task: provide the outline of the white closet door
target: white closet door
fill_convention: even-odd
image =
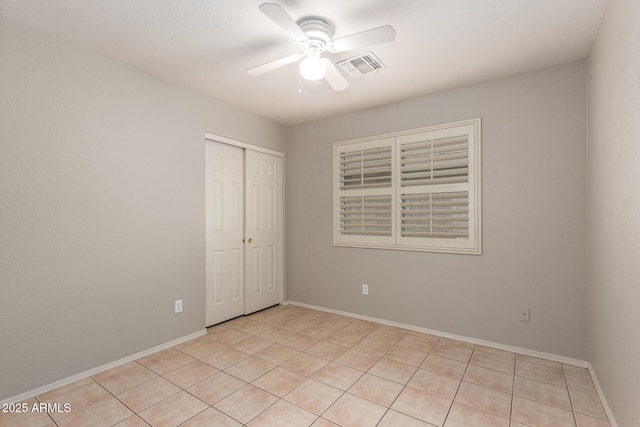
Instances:
[[[244,149],[217,142],[207,141],[205,145],[206,165],[206,279],[206,325],[209,326],[244,314],[244,252],[243,248],[244,226]]]
[[[281,157],[274,156],[269,154],[246,150],[245,157],[246,174],[245,223],[246,228],[245,235],[246,240],[245,249],[245,315],[282,302],[283,290],[283,162]]]

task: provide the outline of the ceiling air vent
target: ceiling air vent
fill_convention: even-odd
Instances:
[[[380,70],[387,67],[371,52],[368,52],[361,55],[340,62],[337,64],[352,77],[357,78]]]

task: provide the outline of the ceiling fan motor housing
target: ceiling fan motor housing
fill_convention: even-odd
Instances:
[[[333,26],[330,22],[323,18],[319,17],[305,17],[296,22],[308,38],[308,40],[297,40],[301,47],[306,52],[312,52],[319,55],[326,50],[332,40]]]

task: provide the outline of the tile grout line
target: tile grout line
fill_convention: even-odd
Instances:
[[[361,373],[357,380],[356,380],[351,384],[347,390],[341,390],[340,388],[341,393],[339,397],[328,406],[321,414],[317,416],[316,421],[320,418],[341,398],[346,394],[347,394],[350,388],[361,379],[364,375],[368,373],[369,369],[379,362],[384,356],[388,351],[381,356],[377,356],[378,358],[374,364],[366,371],[357,371],[361,372]],[[366,338],[372,333],[380,327],[381,326],[377,326],[374,330],[367,334],[363,336],[357,341],[350,346],[346,351],[341,354],[343,354],[351,349],[357,344]],[[339,364],[348,368],[355,369],[350,367],[346,365],[342,365],[341,363],[334,361],[340,356],[337,356],[337,357],[327,362],[331,363],[335,363]],[[379,423],[390,408],[391,407],[387,407],[384,414],[383,415],[376,425],[379,424]],[[338,329],[333,333],[338,332],[350,325],[348,324],[343,327]],[[306,378],[308,379],[313,379],[312,376],[316,374],[315,373],[308,377]],[[327,384],[321,381],[318,382],[320,382],[335,388],[335,387],[329,384]],[[320,368],[316,373],[320,371],[323,368]],[[375,401],[371,403],[377,404]],[[363,399],[370,402],[368,399]],[[295,405],[299,407],[299,406],[294,403],[293,404]],[[324,343],[324,340],[320,340],[323,341]],[[349,322],[352,323],[354,322]],[[349,332],[344,332],[347,333]],[[368,354],[370,353],[365,353]],[[358,397],[360,396],[355,396]],[[378,405],[381,406],[383,405]],[[301,408],[304,409],[306,408]]]
[[[464,377],[467,371],[470,364],[470,361],[476,348],[476,345],[474,344],[473,350],[470,357],[469,356],[469,361],[467,361],[464,372],[463,372],[459,383],[455,393],[452,399],[452,402],[446,415],[443,424],[444,427],[453,407],[453,404],[456,402],[455,399],[457,396],[464,380]],[[445,356],[440,356],[443,357]]]
[[[316,417],[314,421],[314,424],[320,417],[321,419],[322,414],[318,415],[312,412],[307,409],[300,406],[292,402],[290,402],[284,399],[284,396],[281,397],[269,392],[268,390],[260,389],[272,395],[278,399],[262,411],[250,420],[249,420],[247,424],[240,423],[243,425],[247,425],[269,409],[270,408],[280,401],[284,401],[285,402],[293,405],[305,411],[310,413]],[[285,369],[291,372],[297,373],[297,372],[290,370],[285,367],[283,367],[279,364],[274,366],[275,367],[271,369],[258,377],[258,378],[254,379],[254,381],[260,378],[273,370],[277,367],[282,367],[280,368]],[[311,354],[305,352],[305,350],[306,350],[311,347],[311,346],[303,350],[299,350],[285,345],[285,347],[298,351],[302,354],[303,353],[309,355]],[[322,368],[319,369],[309,376],[304,375],[306,378],[303,382],[313,378],[311,377],[316,374],[315,373],[319,372]],[[221,372],[225,372],[226,374],[225,370],[241,362],[242,361],[240,361],[236,363],[232,365],[231,365]],[[341,389],[342,393],[336,400],[336,401],[346,393],[346,391],[342,391],[342,390]],[[271,346],[267,347],[268,348],[278,343],[273,341]],[[302,331],[298,332],[295,332],[295,334],[301,334]],[[322,342],[325,340],[322,340],[318,339],[318,342]],[[329,360],[327,364],[332,362],[335,358],[333,360]],[[263,322],[257,321],[257,323],[263,324],[265,323],[261,323]],[[250,357],[254,357],[256,355],[249,355]],[[327,411],[330,408],[327,408],[323,413]],[[264,325],[269,325],[272,329],[274,327],[267,324]],[[252,383],[247,383],[247,385],[252,385]],[[335,330],[336,332],[343,328],[339,329]],[[328,359],[321,358],[320,359],[326,360]],[[239,380],[243,381],[245,381],[239,378],[238,378]],[[280,341],[285,341],[286,339],[285,337],[285,339]],[[312,355],[310,356],[319,357],[317,356]],[[363,373],[358,379],[363,375],[365,374]],[[312,337],[310,337],[316,339],[318,338]],[[227,375],[232,375],[233,377],[232,373]],[[309,335],[306,335],[302,334],[302,335],[307,336]],[[324,384],[321,380],[320,382]],[[228,416],[230,415],[226,414],[224,414]],[[298,387],[294,387],[294,389],[296,388]],[[335,401],[331,404],[335,403]],[[289,391],[293,391],[293,388],[292,390]],[[239,423],[239,420],[235,420],[238,421]],[[357,341],[358,342],[361,340]]]
[[[317,416],[316,421],[322,417],[331,407],[347,393],[349,388],[354,384],[368,372],[368,370],[366,371],[359,371],[362,372],[362,373],[354,383],[346,390],[339,390],[342,392],[339,397],[336,398],[327,408],[323,410],[321,414]],[[347,351],[351,350],[356,345],[365,339],[369,334],[362,336],[359,340],[352,344],[351,347],[349,347]],[[340,328],[335,331],[335,332],[339,332],[353,322],[351,322]],[[306,378],[309,379],[313,379],[312,376],[316,374],[315,373],[310,376]],[[334,362],[339,364],[342,366],[344,366],[350,368],[349,366],[340,364],[339,362]],[[382,358],[380,357],[378,357],[378,361],[377,359],[376,363]],[[301,407],[294,403],[293,404],[295,405],[299,407]],[[334,386],[327,384],[328,385],[332,387]],[[307,409],[303,408],[301,409],[305,409],[305,410]],[[344,332],[347,333],[349,332]],[[355,335],[357,334],[352,334]],[[359,350],[354,350],[357,351]],[[354,369],[356,368],[351,368]],[[317,372],[320,370],[316,371]],[[344,354],[343,352],[342,354]],[[335,360],[334,358],[333,360]],[[375,364],[374,365],[371,366],[374,366]],[[322,369],[321,367],[320,369]],[[325,384],[324,382],[323,384]],[[335,386],[334,388],[336,388]],[[314,414],[315,416],[315,413]],[[315,421],[314,422],[315,424]]]
[[[434,344],[424,357],[421,363],[416,370],[411,376],[407,382],[403,387],[398,394],[389,405],[386,412],[378,423],[379,424],[386,414],[391,410],[393,405],[409,385],[408,385],[411,380],[419,370],[421,365],[431,353],[439,341],[441,337],[438,337]],[[423,422],[427,423],[427,422],[414,417],[408,414],[403,414]],[[448,411],[443,422],[443,426],[448,415]]]
[[[389,404],[386,408],[380,419],[376,424],[377,427],[380,424],[395,402],[402,393],[419,368],[418,367],[407,381],[407,383],[403,385],[403,387],[395,398]],[[383,359],[385,355],[389,353],[394,347],[402,338],[397,341],[394,345],[381,356],[379,358],[374,365],[373,365],[366,371],[365,371],[361,377],[368,373],[369,370],[374,366],[381,360]],[[424,362],[429,353],[428,352],[423,359]],[[407,334],[405,332],[404,338]],[[374,374],[368,374],[374,376]],[[366,397],[365,400],[369,400]],[[377,377],[380,378],[382,377]]]
[[[563,380],[564,380],[567,391],[568,397],[569,395],[569,403],[571,407],[572,417],[575,425],[578,425],[576,417],[576,414],[572,397],[570,392],[568,383],[566,379],[566,372],[563,364],[562,363],[561,367],[563,375]]]
[[[262,411],[252,418],[246,423],[242,423],[241,421],[234,418],[230,415],[219,410],[212,405],[207,402],[205,402],[197,396],[192,393],[187,389],[183,388],[176,384],[180,388],[187,393],[206,404],[208,408],[194,415],[187,420],[180,424],[180,425],[185,423],[191,419],[196,417],[211,408],[220,412],[226,416],[230,418],[244,426],[251,422],[265,412],[279,401],[283,399],[279,397],[268,391],[269,390],[259,389],[274,396],[277,400]],[[245,383],[241,388],[235,391],[228,396],[223,398],[218,401],[219,402],[225,399],[248,385],[252,385],[252,382],[248,382],[229,373],[225,371],[247,359],[243,359],[237,362],[236,362],[221,370],[212,366],[213,368],[218,370],[218,372],[224,373]],[[254,381],[272,371],[280,365],[274,365],[274,367],[269,370],[258,377]],[[205,378],[188,387],[191,387],[201,382],[206,380],[212,376]],[[201,358],[196,358],[196,360],[206,364]],[[206,357],[212,354],[217,353],[215,351],[202,357]],[[254,357],[256,355],[251,355],[247,353],[242,352],[250,357]],[[232,347],[224,345],[227,349]],[[273,346],[276,343],[272,343]],[[180,369],[179,367],[175,370]],[[254,334],[250,336],[255,336]],[[252,386],[258,388],[260,387]],[[218,344],[225,345],[220,343]],[[175,350],[182,351],[177,349]]]
[[[54,423],[57,427],[58,425],[58,424],[48,412],[46,414],[53,424]],[[38,396],[34,396],[33,398],[36,402],[40,403],[44,403],[39,399],[38,400]]]
[[[130,407],[113,393],[92,377],[91,377],[96,384],[97,384],[108,393],[115,399],[131,411],[134,415],[135,416],[140,419],[148,425],[150,424],[140,416],[137,411]],[[153,380],[150,380],[145,382],[139,385],[145,384]],[[118,423],[123,421],[129,418],[130,417],[128,417],[123,420],[118,421]],[[137,362],[135,363],[137,363],[142,366],[144,366],[143,365]],[[127,390],[122,393],[129,391]],[[132,389],[135,388],[134,386]]]
[[[513,368],[512,389],[511,396],[510,415],[509,417],[509,421],[510,425],[513,420],[513,412],[514,406],[515,392],[516,370],[517,357],[514,353]]]

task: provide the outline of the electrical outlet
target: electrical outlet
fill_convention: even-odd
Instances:
[[[181,313],[183,308],[182,305],[182,300],[180,299],[181,300],[176,300],[174,304],[174,313]]]
[[[519,320],[523,322],[530,322],[530,309],[528,308],[520,308],[520,318]]]
[[[367,284],[362,284],[362,294],[364,295],[368,295],[369,291],[369,288]]]

